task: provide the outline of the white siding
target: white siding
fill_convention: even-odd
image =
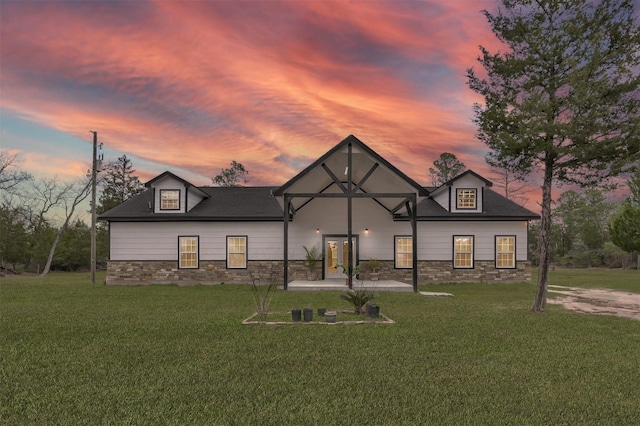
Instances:
[[[199,236],[200,260],[226,260],[226,236],[231,235],[248,235],[249,260],[262,260],[283,259],[282,243],[283,237],[282,223],[266,222],[243,222],[227,223],[205,222],[158,222],[126,223],[112,222],[110,231],[111,235],[110,260],[176,260],[178,255],[178,236]]]
[[[111,260],[176,260],[178,255],[178,236],[199,236],[200,260],[224,260],[226,256],[226,235],[247,235],[249,260],[279,260],[283,258],[283,224],[279,222],[156,222],[128,223],[112,222],[110,230],[111,236]],[[474,260],[495,260],[495,235],[516,235],[516,260],[527,260],[527,221],[467,221],[463,222],[444,221],[440,222],[418,222],[418,260],[452,260],[453,235],[473,235],[475,247]],[[305,253],[303,246],[316,246],[322,251],[323,235],[337,234],[347,235],[347,201],[343,199],[325,199],[314,200],[300,210],[289,224],[289,237],[288,244],[290,260],[303,260]],[[410,222],[394,222],[388,212],[372,200],[356,198],[353,202],[353,234],[359,236],[359,259],[363,261],[373,258],[381,260],[394,260],[394,235],[411,235]]]
[[[190,190],[187,197],[187,211],[189,211],[199,203],[203,200],[204,197],[198,193],[192,190]]]
[[[453,235],[469,235],[474,236],[474,260],[495,260],[495,235],[516,236],[516,261],[527,260],[527,221],[502,222],[496,221],[469,221],[467,222],[418,222],[418,259],[423,260],[452,260],[453,246]]]
[[[443,191],[439,193],[434,196],[433,199],[445,209],[449,212],[449,200],[450,188],[447,188],[442,190]]]
[[[322,250],[322,235],[338,234],[347,235],[347,199],[320,198],[314,200],[299,210],[294,219],[289,226],[289,259],[303,259],[305,254],[303,246],[316,246]],[[369,199],[353,199],[352,233],[359,236],[359,260],[367,260],[373,258],[383,260],[392,260],[394,255],[393,240],[394,235],[411,235],[410,222],[393,222],[390,213],[374,201]],[[315,233],[318,228],[320,233]],[[369,232],[365,233],[366,228]]]

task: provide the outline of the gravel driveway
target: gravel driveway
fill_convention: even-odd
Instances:
[[[551,285],[548,285],[548,293],[560,295],[559,297],[549,298],[547,303],[554,304],[563,305],[566,309],[584,313],[602,315],[610,315],[640,320],[640,294],[607,289],[589,289]]]

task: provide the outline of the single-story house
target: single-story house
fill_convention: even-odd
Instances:
[[[268,279],[276,273],[286,289],[290,281],[309,279],[304,249],[315,247],[321,258],[314,273],[320,281],[346,277],[350,285],[354,277],[344,272],[351,264],[363,279],[395,280],[411,284],[416,291],[418,283],[458,282],[518,282],[530,280],[530,263],[527,257],[529,221],[539,216],[493,191],[491,182],[469,170],[437,188],[424,187],[407,176],[351,134],[281,187],[198,187],[168,171],[145,183],[149,189],[99,216],[109,224],[110,254],[107,269],[106,284],[176,283],[181,284],[248,283],[253,278]],[[366,268],[370,260],[376,260],[377,269]]]

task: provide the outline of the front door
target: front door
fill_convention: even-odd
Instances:
[[[345,278],[346,276],[339,265],[346,265],[348,262],[348,238],[345,236],[334,236],[330,237],[325,237],[325,242],[324,246],[325,252],[325,272],[325,279],[338,278]],[[357,258],[356,254],[357,252],[356,245],[357,237],[352,238],[353,244],[353,266],[355,267]]]

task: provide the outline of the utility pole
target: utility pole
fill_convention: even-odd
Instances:
[[[91,284],[95,284],[96,268],[96,193],[97,185],[96,181],[97,173],[97,131],[90,131],[93,135],[93,146],[92,169],[91,177],[92,181],[91,218]]]

